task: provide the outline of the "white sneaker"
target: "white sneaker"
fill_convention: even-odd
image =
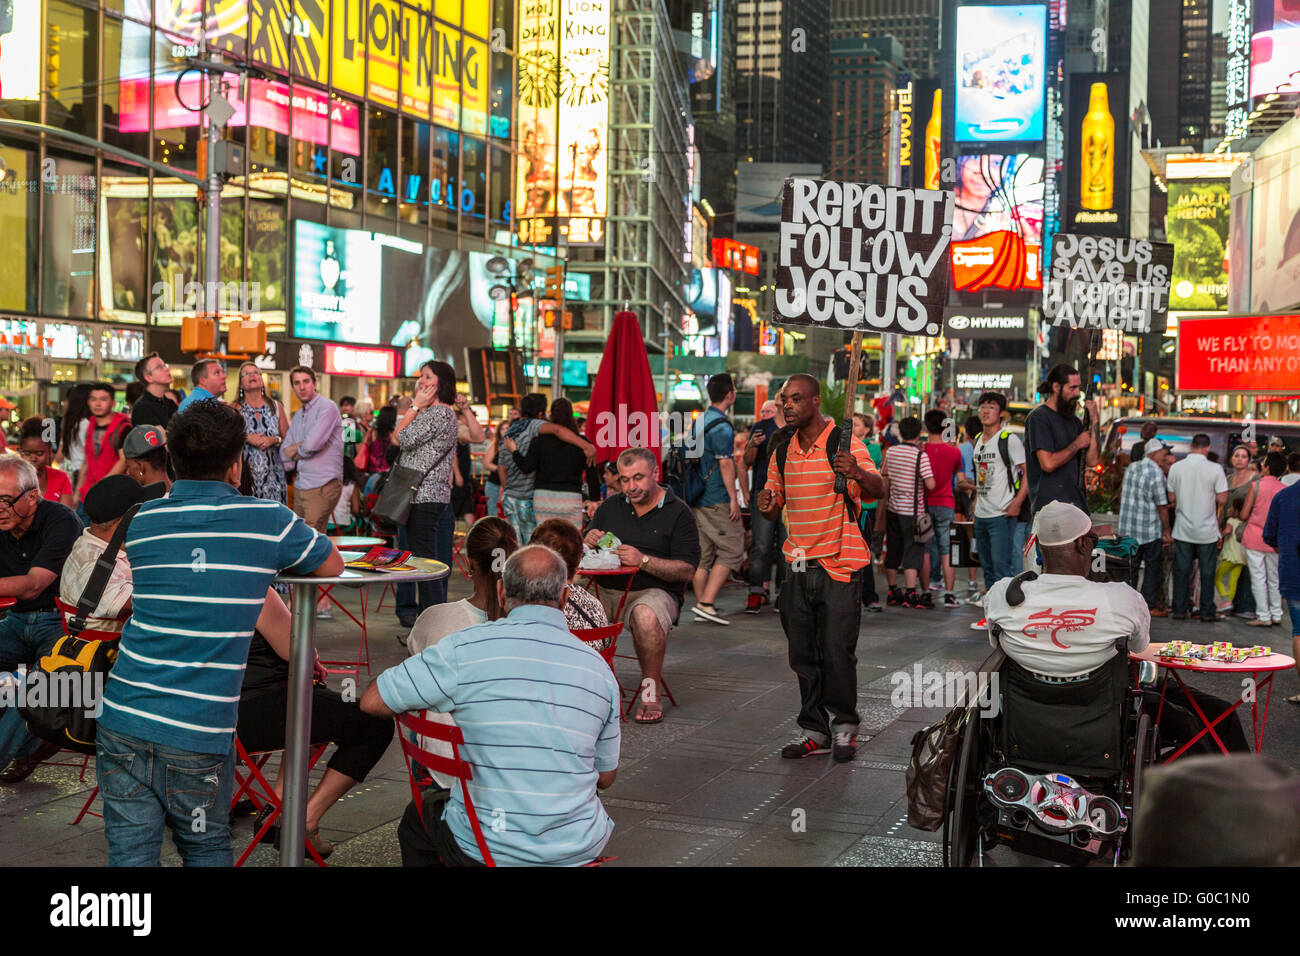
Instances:
[[[965,599],[966,604],[973,606],[979,606],[983,604],[984,600],[984,592],[982,591],[976,591],[968,592],[968,595]]]
[[[980,621],[971,623],[970,625],[970,629],[978,631],[982,631],[987,630],[987,619],[981,619]]]
[[[697,620],[706,620],[717,624],[728,625],[730,624],[729,620],[719,614],[715,609],[717,608],[706,610],[698,604],[692,608],[692,610]]]
[[[332,612],[329,608],[325,607],[326,608],[318,608],[316,614],[316,619],[323,621],[332,621],[334,618]]]

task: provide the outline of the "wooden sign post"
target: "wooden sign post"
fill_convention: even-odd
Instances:
[[[852,334],[851,350],[849,358],[848,375],[845,385],[845,400],[843,420],[841,424],[842,433],[838,449],[851,453],[853,432],[853,414],[856,402],[856,395],[860,373],[863,334],[859,329]],[[834,491],[838,496],[847,492],[847,478],[838,472],[835,477]]]

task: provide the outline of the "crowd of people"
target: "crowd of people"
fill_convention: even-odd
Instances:
[[[986,391],[960,425],[943,409],[897,418],[891,402],[854,415],[850,438],[822,409],[819,381],[796,373],[739,436],[732,417],[737,391],[729,374],[713,375],[690,441],[696,482],[668,480],[657,448],[631,448],[602,461],[566,399],[527,394],[499,425],[483,427],[447,363],[425,362],[413,392],[381,406],[319,394],[315,370],[297,366],[289,376],[298,407],[291,415],[252,362],[241,365],[232,397],[221,361],[195,362],[188,396],[173,394],[169,366],[155,353],[140,360],[130,413],[116,409],[112,385],[74,386],[60,427],[35,418],[21,427],[17,454],[0,457],[0,594],[16,601],[0,625],[0,672],[33,666],[65,631],[61,608],[74,607],[122,522],[126,538],[88,627],[119,642],[98,725],[97,765],[111,865],[156,865],[167,828],[188,865],[231,863],[230,802],[238,739],[250,753],[284,745],[290,614],[278,573],[337,576],[344,562],[328,534],[360,530],[387,535],[412,554],[452,563],[458,521],[472,594],[448,604],[446,579],[397,588],[398,638],[410,656],[350,702],[319,680],[312,693],[312,729],[337,746],[307,804],[308,851],[323,859],[333,849],[320,833],[322,815],[373,769],[393,741],[393,713],[425,710],[433,720],[472,729],[463,745],[478,787],[494,793],[509,824],[479,833],[451,780],[439,778],[399,827],[404,862],[481,864],[480,840],[504,863],[585,863],[599,856],[612,826],[597,797],[617,774],[623,689],[580,633],[622,623],[640,669],[632,720],[651,725],[663,721],[664,657],[691,590],[694,621],[725,627],[733,622],[717,601],[729,582],[748,588],[743,612],[757,615],[775,599],[800,695],[797,736],[780,755],[853,760],[858,739],[856,648],[864,613],[958,607],[956,534],[966,537],[966,603],[988,609],[976,628],[1002,627],[1027,610],[1006,605],[1006,581],[1043,559],[1045,573],[1027,592],[1035,601],[1076,582],[1105,528],[1092,525],[1085,478],[1100,456],[1100,422],[1073,368],[1052,368],[1021,436],[1009,428],[1005,395]],[[1144,642],[1151,615],[1189,616],[1199,578],[1199,618],[1218,620],[1216,601],[1249,576],[1254,627],[1300,620],[1300,455],[1233,449],[1230,474],[1208,457],[1210,439],[1198,434],[1186,459],[1145,432],[1124,475],[1117,534],[1133,542],[1128,582],[1106,592],[1113,626]],[[18,784],[58,747],[30,735],[13,707],[0,717],[0,783]],[[363,520],[389,478],[413,473],[410,518],[398,527]],[[582,569],[586,555],[603,548],[616,554],[619,567],[590,594]],[[1035,672],[1066,679],[1097,668],[1095,656],[1036,660]],[[190,826],[196,807],[207,814],[201,833]],[[490,772],[473,758],[494,747]],[[874,576],[878,564],[886,577],[883,603]],[[332,616],[324,597],[315,614]]]

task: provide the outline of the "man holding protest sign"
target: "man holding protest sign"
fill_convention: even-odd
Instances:
[[[800,738],[783,748],[782,757],[799,758],[830,751],[837,762],[853,759],[857,726],[855,650],[861,610],[860,574],[869,573],[870,555],[855,522],[863,498],[881,498],[885,487],[863,444],[851,434],[863,331],[939,336],[949,281],[949,253],[954,207],[952,192],[789,178],[783,191],[773,323],[853,331],[843,424],[828,423],[821,417],[819,383],[809,375],[792,375],[782,390],[783,413],[796,432],[780,450],[773,449],[767,484],[755,503],[765,518],[775,521],[785,507],[790,530],[784,551],[791,564],[779,607],[801,693]]]

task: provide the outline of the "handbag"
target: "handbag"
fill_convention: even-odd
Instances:
[[[112,572],[131,520],[141,505],[136,504],[125,513],[97,562],[81,595],[74,615],[67,625],[68,634],[60,638],[48,654],[40,658],[26,680],[26,690],[17,708],[30,733],[65,749],[88,754],[95,754],[97,717],[102,708],[101,699],[108,672],[117,658],[117,640],[83,639],[79,636],[99,603]],[[36,681],[44,686],[46,693],[34,694]]]
[[[423,471],[403,465],[400,458],[389,471],[388,476],[371,511],[372,516],[381,524],[396,527],[405,527],[409,521],[410,514],[419,488],[427,476],[449,455],[455,444],[454,439],[452,444],[439,456],[429,468]]]
[[[943,824],[946,794],[954,761],[958,755],[966,722],[973,710],[963,704],[954,708],[938,722],[915,733],[912,739],[912,752],[905,775],[909,827],[932,832],[939,829]]]
[[[922,509],[921,513],[914,516],[914,541],[923,544],[927,543],[934,537],[933,519],[925,508],[925,493],[921,477],[920,462],[924,451],[918,446],[918,456],[916,462],[916,486],[915,490],[916,500],[920,504]]]

